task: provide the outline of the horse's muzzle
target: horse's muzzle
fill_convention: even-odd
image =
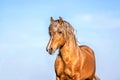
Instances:
[[[50,48],[46,48],[46,51],[51,54],[53,54],[55,51],[55,49],[51,47]]]

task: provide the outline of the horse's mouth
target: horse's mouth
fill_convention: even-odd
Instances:
[[[51,55],[55,53],[55,51],[50,51],[49,54]]]

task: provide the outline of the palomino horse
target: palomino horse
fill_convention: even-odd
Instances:
[[[49,27],[49,29],[50,39],[48,44],[46,48],[47,51],[51,54],[55,53],[56,50],[59,49],[59,53],[56,59],[55,64],[56,80],[98,80],[98,79],[95,75],[96,66],[95,62],[95,58],[94,53],[92,49],[85,45],[78,46],[76,38],[74,34],[74,30],[72,26],[66,21],[62,20],[62,19],[60,16],[58,20],[55,20],[51,17],[50,19],[51,23]]]

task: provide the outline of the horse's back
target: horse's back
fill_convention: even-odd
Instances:
[[[80,75],[84,78],[82,79],[87,78],[91,80],[94,76],[95,74],[95,58],[93,50],[89,47],[85,45],[81,45],[80,47],[79,45],[80,50],[80,54],[81,56],[80,57],[82,62],[81,67],[81,74],[83,75]]]
[[[94,58],[94,52],[93,51],[89,46],[85,45],[81,45],[80,47],[79,45],[80,50],[83,50],[81,51],[90,55],[90,56]]]

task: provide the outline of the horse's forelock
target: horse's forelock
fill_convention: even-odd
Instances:
[[[65,30],[68,34],[74,34],[74,28],[71,26],[71,24],[66,21],[63,21],[63,25],[60,26],[54,26],[54,27],[62,28],[63,30]],[[58,20],[54,20],[54,22],[50,24],[49,29],[51,28],[52,30],[53,26],[52,26],[53,24],[59,24],[59,21]],[[55,23],[54,22],[55,22]]]

